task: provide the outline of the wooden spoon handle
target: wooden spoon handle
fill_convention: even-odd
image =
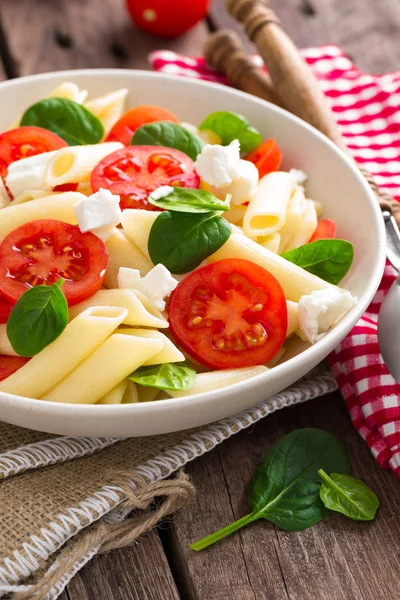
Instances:
[[[204,47],[204,55],[207,63],[218,71],[224,74],[233,85],[246,92],[276,104],[282,107],[282,102],[278,97],[271,80],[269,76],[260,69],[246,52],[240,38],[234,31],[228,30],[219,30],[209,35]]]

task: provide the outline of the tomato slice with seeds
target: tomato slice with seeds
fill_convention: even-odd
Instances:
[[[177,118],[167,110],[161,107],[150,105],[139,105],[126,112],[114,125],[108,134],[105,141],[118,141],[127,146],[131,143],[131,140],[134,133],[141,125],[159,121],[168,121],[176,123],[179,122]]]
[[[228,258],[220,260],[195,270],[183,279],[172,294],[168,308],[171,332],[179,344],[195,359],[202,364],[215,369],[237,368],[265,364],[276,355],[286,338],[287,324],[287,307],[284,293],[278,281],[269,272],[248,260]]]
[[[7,323],[10,314],[13,307],[13,304],[8,301],[1,293],[0,296],[0,323],[2,324]]]
[[[121,209],[131,208],[135,209],[160,210],[148,202],[148,195],[160,186],[167,185],[194,188],[198,188],[200,184],[200,179],[194,170],[194,162],[189,156],[176,149],[157,146],[130,146],[117,151],[105,157],[93,170],[91,178],[91,185],[94,193],[101,188],[110,190],[113,194],[120,195],[120,203]]]
[[[102,240],[90,232],[82,233],[78,227],[56,220],[37,220],[22,225],[6,236],[0,245],[0,291],[10,302],[16,302],[27,289],[40,284],[51,285],[61,278],[65,279],[62,289],[70,306],[86,299],[100,289],[108,263],[108,254],[106,246]]]
[[[18,370],[28,362],[31,359],[18,356],[0,355],[0,381],[4,380]]]

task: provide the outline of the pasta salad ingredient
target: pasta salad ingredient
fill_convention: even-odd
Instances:
[[[27,363],[29,359],[18,356],[14,356],[0,355],[0,381],[2,381],[10,376],[17,371]]]
[[[318,276],[328,282],[336,285],[341,281],[348,271],[352,263],[354,255],[354,250],[352,244],[345,240],[334,239],[330,240],[318,240],[299,247],[281,255],[287,260]]]
[[[118,274],[118,282],[119,288],[126,289],[132,289],[140,291],[148,297],[160,311],[164,311],[166,304],[164,299],[168,297],[178,284],[178,282],[164,266],[160,263],[158,264],[141,279],[140,270],[121,267]]]
[[[61,278],[51,286],[45,285],[38,285],[27,290],[19,299],[13,308],[7,323],[7,336],[16,353],[24,357],[31,357],[37,354],[52,342],[58,338],[68,324],[68,305],[61,288],[65,280]]]
[[[149,194],[161,186],[167,185],[194,188],[199,188],[199,176],[195,173],[193,161],[185,154],[173,148],[161,148],[157,146],[130,146],[117,151],[105,157],[94,169],[91,176],[91,185],[94,192],[102,188],[109,189],[112,193],[120,195],[120,203],[121,209],[131,208],[154,209],[148,200]]]
[[[225,187],[229,185],[239,176],[240,160],[240,146],[238,140],[233,140],[230,144],[225,147],[221,145],[213,145],[207,144],[197,158],[195,162],[195,170],[204,182],[216,187]]]
[[[133,145],[158,146],[174,148],[188,155],[192,160],[196,160],[197,155],[201,152],[204,145],[198,136],[192,133],[180,124],[166,121],[158,121],[158,122],[147,124],[140,127],[135,131],[130,144]]]
[[[163,37],[173,37],[181,35],[197,23],[198,21],[206,16],[210,0],[192,0],[183,3],[182,0],[153,0],[126,0],[128,9],[135,24],[146,32]]]
[[[283,291],[279,283],[271,274],[249,261],[233,258],[218,261],[195,270],[183,279],[172,294],[169,305],[170,328],[174,337],[190,356],[202,364],[215,369],[228,369],[265,364],[277,353],[285,340],[287,328],[287,306]]]
[[[207,258],[221,247],[227,240],[231,233],[231,225],[216,212],[198,213],[190,213],[166,211],[158,215],[151,228],[148,240],[148,252],[153,264],[161,263],[173,273],[178,274],[188,273],[197,267]]]
[[[107,240],[114,230],[115,226],[120,223],[122,212],[119,205],[120,198],[116,195],[114,195],[108,190],[100,189],[99,191],[81,200],[74,205],[74,211],[78,221],[78,225],[82,233],[91,232],[100,237],[103,241]]]
[[[228,211],[230,207],[229,205],[230,195],[222,202],[211,193],[205,190],[163,186],[150,194],[148,198],[150,203],[160,209],[180,212],[199,213],[206,213],[212,211]],[[161,196],[160,191],[163,191]]]
[[[82,105],[70,100],[63,98],[48,98],[38,102],[27,109],[21,119],[21,126],[29,125],[43,128],[53,132],[63,139],[69,146],[91,144],[95,144],[101,141],[104,135],[104,130],[103,126],[97,117],[96,117]]]
[[[101,287],[108,263],[108,255],[106,246],[98,237],[91,233],[82,233],[77,226],[51,219],[31,221],[15,229],[4,238],[0,245],[0,292],[12,302],[16,302],[28,288],[42,284],[51,285],[61,278],[66,280],[63,286],[63,291],[70,306],[82,301],[95,293]]]
[[[184,365],[172,363],[163,363],[165,364],[147,366],[141,367],[129,376],[128,379],[145,387],[153,387],[162,390],[170,390],[181,391],[189,389],[193,384],[196,378],[196,371]]]
[[[209,114],[199,127],[199,130],[209,130],[215,132],[221,139],[223,145],[227,145],[237,139],[243,152],[249,152],[261,144],[262,140],[262,136],[256,129],[251,126],[245,117],[239,114],[227,111],[219,111]]]
[[[7,322],[13,306],[0,292],[0,324],[8,323]]]
[[[161,121],[168,121],[178,123],[178,120],[175,116],[165,109],[157,106],[147,105],[141,105],[133,108],[124,113],[111,129],[106,138],[106,141],[117,141],[122,143],[126,146],[130,145],[134,132],[140,127],[145,124]]]
[[[336,225],[334,221],[330,219],[320,219],[318,222],[317,227],[314,233],[308,242],[313,242],[318,240],[327,239],[332,239],[336,237]]]
[[[320,490],[320,497],[326,507],[333,511],[339,512],[352,519],[358,521],[369,521],[374,519],[379,505],[379,501],[376,495],[364,482],[346,474],[338,473],[331,473],[330,476],[322,469],[318,469],[318,474],[323,481]]]
[[[269,173],[278,170],[281,164],[282,158],[282,154],[275,140],[270,138],[265,141],[246,156],[246,160],[254,164],[258,170],[260,178]]]

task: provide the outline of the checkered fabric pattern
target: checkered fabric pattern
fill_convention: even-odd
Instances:
[[[349,148],[357,161],[373,174],[377,183],[400,201],[400,72],[375,76],[360,72],[338,47],[332,45],[303,50],[302,55],[315,73],[323,90],[326,95]],[[329,357],[329,362],[348,407],[353,424],[367,443],[381,467],[391,468],[400,479],[400,387],[390,375],[379,352],[377,336],[377,317],[382,300],[396,276],[394,269],[388,264],[378,291],[367,311],[348,335]],[[183,56],[169,51],[152,52],[149,58],[154,69],[166,73],[228,84],[226,79],[207,66],[204,59]],[[254,62],[262,66],[262,59],[255,55]]]

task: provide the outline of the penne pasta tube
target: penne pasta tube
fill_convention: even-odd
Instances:
[[[120,229],[115,228],[113,233],[108,237],[106,244],[109,256],[109,261],[104,282],[108,288],[118,288],[118,274],[120,267],[125,267],[139,270],[143,277],[154,267],[149,258],[142,253],[137,246],[127,239]]]
[[[0,212],[0,241],[9,233],[18,227],[28,222],[41,219],[56,219],[71,224],[76,225],[77,221],[73,206],[79,201],[85,198],[82,194],[75,192],[63,192],[65,193],[52,194],[38,199],[32,202],[28,202],[14,206],[10,205]]]
[[[299,247],[307,243],[312,236],[317,226],[317,217],[315,208],[312,200],[306,200],[306,208],[298,228],[290,239],[285,248],[285,252]]]
[[[139,398],[138,387],[134,382],[127,379],[128,380],[124,380],[128,383],[127,384],[126,390],[122,399],[122,404],[126,404],[137,403],[140,401]],[[156,391],[159,392],[159,390]]]
[[[7,335],[6,328],[6,324],[0,324],[0,355],[17,356],[19,355],[14,351],[12,347]]]
[[[302,190],[297,190],[290,199],[288,204],[285,223],[280,231],[280,236],[281,236],[279,248],[279,254],[285,251],[288,243],[291,238],[300,225],[306,210],[307,204]]]
[[[124,147],[120,142],[107,142],[98,144],[79,146],[69,146],[56,151],[50,159],[47,164],[44,176],[45,185],[51,188],[69,183],[77,183],[89,181],[92,172],[95,166],[105,157]]]
[[[139,403],[140,402],[151,402],[155,400],[160,393],[160,390],[156,388],[151,387],[147,387],[136,384],[136,388]],[[135,385],[132,381],[132,385]]]
[[[121,404],[127,388],[129,380],[125,379],[118,384],[99,400],[98,400],[97,404]]]
[[[126,325],[157,328],[168,328],[168,322],[159,310],[154,307],[149,299],[139,292],[135,290],[125,289],[101,289],[88,299],[69,308],[69,315],[71,320],[90,307],[102,306],[115,307],[121,307],[125,309],[126,313],[122,322]]]
[[[10,198],[7,191],[3,181],[3,179],[0,175],[0,209],[4,208],[10,204]]]
[[[332,287],[332,285],[313,274],[290,262],[253,241],[240,234],[234,234],[231,235],[227,241],[217,252],[210,256],[207,260],[211,262],[225,258],[241,258],[254,262],[274,275],[281,285],[287,299],[297,302],[302,295],[309,294],[315,290]]]
[[[259,237],[257,240],[260,245],[270,250],[275,253],[278,253],[281,237],[280,233],[276,232],[267,236],[263,237]]]
[[[127,314],[127,310],[122,307],[105,307],[90,308],[82,313],[68,325],[60,336],[16,372],[0,383],[0,391],[17,395],[39,398],[51,388],[56,385],[74,369],[89,355],[101,345],[123,321]],[[91,378],[97,373],[93,371]]]
[[[95,98],[89,101],[85,102],[84,106],[101,121],[106,136],[113,126],[119,119],[122,115],[124,111],[124,105],[128,92],[127,88],[123,88],[109,93],[103,96]]]
[[[219,389],[251,378],[261,373],[267,372],[268,368],[260,365],[251,367],[228,370],[223,370],[201,373],[197,374],[194,384],[188,390],[180,391],[168,390],[167,394],[175,398],[190,396]]]
[[[147,258],[149,258],[148,247],[148,242],[150,231],[155,220],[162,213],[159,211],[151,211],[136,209],[127,209],[122,212],[121,223],[124,233],[130,241],[136,245]]]
[[[294,333],[299,327],[299,312],[298,303],[287,300],[287,311],[288,319],[287,332],[286,337],[288,337]]]
[[[73,101],[81,105],[86,99],[88,94],[87,90],[81,90],[76,83],[70,82],[64,82],[56,87],[49,93],[48,98],[53,97],[62,98]]]
[[[50,151],[20,159],[13,162],[8,166],[8,172],[5,178],[5,183],[14,198],[22,194],[27,190],[51,190],[51,186],[48,186],[45,181],[45,173],[49,160],[55,155],[56,151]]]
[[[50,193],[53,195],[57,195],[61,192],[57,192],[46,190],[40,190],[35,189],[31,190],[26,190],[18,196],[12,200],[12,206],[15,206],[19,204],[23,204],[27,202],[41,198],[48,197]]]
[[[277,353],[271,360],[267,362],[265,366],[269,369],[275,367],[281,360],[286,352],[286,349],[282,346]]]
[[[162,342],[154,339],[147,339],[114,333],[107,339],[66,377],[59,383],[42,396],[42,399],[55,402],[83,404],[91,404],[95,403],[162,348]]]
[[[289,200],[295,191],[296,185],[292,177],[287,172],[272,172],[261,178],[256,189],[253,193],[245,214],[243,220],[243,228],[246,234],[250,236],[267,236],[281,229],[285,222],[287,207]]]
[[[231,206],[230,210],[225,212],[223,216],[229,223],[237,225],[242,223],[244,215],[246,211],[247,207],[245,206]]]
[[[316,211],[317,219],[318,219],[322,216],[323,212],[323,207],[321,202],[314,200],[312,200],[314,207]]]
[[[163,345],[159,353],[158,353],[145,362],[143,366],[160,364],[172,362],[180,362],[185,360],[185,356],[166,335],[156,330],[122,328],[117,331],[117,333],[122,333],[128,335],[132,335],[148,339],[156,339],[161,341]]]

